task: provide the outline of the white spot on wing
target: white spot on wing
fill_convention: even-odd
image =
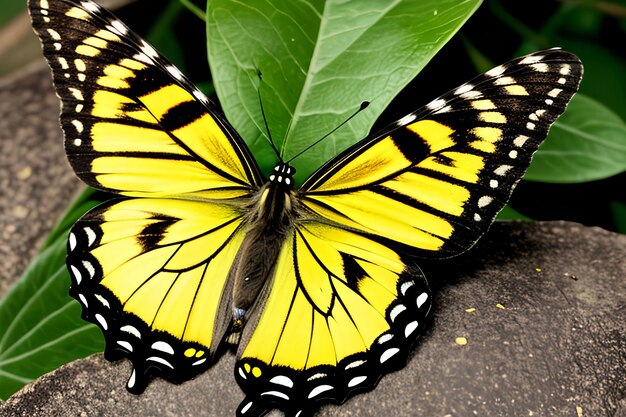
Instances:
[[[141,334],[134,326],[128,325],[126,325],[122,327],[121,326],[120,330],[133,335],[138,338],[141,339]]]
[[[80,146],[82,144],[82,140],[79,138],[75,139],[74,138],[73,144],[76,146]]]
[[[559,78],[558,83],[563,85],[564,84],[566,83],[566,79],[562,77],[563,78]]]
[[[40,0],[40,7],[43,9],[48,9],[49,7],[48,0]]]
[[[114,20],[110,22],[112,27],[120,34],[123,35],[127,34],[128,30],[124,24],[118,20]]]
[[[473,90],[461,94],[460,97],[464,98],[465,99],[469,99],[478,98],[483,96],[483,93],[479,91]]]
[[[465,84],[456,89],[458,90],[456,90],[454,93],[454,94],[459,95],[467,92],[473,90],[474,86],[471,84]]]
[[[479,198],[478,203],[478,207],[481,208],[485,207],[490,204],[493,200],[492,197],[488,196],[483,196]]]
[[[140,61],[147,64],[152,65],[153,63],[153,62],[146,54],[142,53],[138,53],[133,56],[133,59]]]
[[[174,369],[173,365],[166,360],[160,357],[154,356],[146,358],[146,361],[151,361],[163,364],[163,365],[167,366],[172,369]]]
[[[47,31],[53,40],[59,41],[61,38],[60,34],[55,30],[50,28],[48,28]]]
[[[516,137],[513,142],[517,147],[521,147],[524,146],[524,145],[529,138],[530,137],[523,135],[519,135],[521,136]]]
[[[474,215],[474,219],[477,223],[478,222],[482,220],[481,216],[477,213],[475,213]]]
[[[526,126],[528,130],[534,130],[535,128],[535,124],[531,122],[528,122]]]
[[[202,91],[196,89],[196,90],[193,91],[193,95],[199,100],[205,103],[209,102],[208,101],[208,99],[205,94],[201,92]]]
[[[396,125],[399,126],[404,126],[409,124],[414,121],[417,117],[413,114],[409,114],[409,115],[403,117],[396,122]]]
[[[384,352],[383,353],[380,358],[380,362],[381,364],[385,362],[391,358],[393,356],[399,352],[399,348],[394,347],[388,349]]]
[[[424,292],[418,296],[416,300],[417,306],[419,309],[425,303],[428,298],[428,294]]]
[[[400,291],[402,295],[406,295],[407,290],[416,284],[412,281],[407,281],[402,284],[400,288]]]
[[[91,227],[86,227],[83,229],[87,237],[88,241],[88,245],[90,248],[95,241],[97,236],[96,235],[96,234]]]
[[[167,67],[166,65],[166,70],[175,78],[179,80],[181,80],[183,79],[183,75],[179,69],[172,65],[168,65]]]
[[[289,400],[289,397],[285,394],[281,392],[277,391],[267,391],[260,394],[262,396],[266,395],[270,395],[285,399],[285,400]]]
[[[505,67],[501,65],[499,65],[486,72],[485,74],[492,77],[498,76],[505,72]]]
[[[387,342],[393,338],[393,334],[392,334],[386,333],[388,334],[384,334],[379,337],[378,342],[379,344],[383,344]]]
[[[418,326],[418,322],[417,321],[413,321],[409,323],[408,323],[405,328],[405,338],[407,338],[416,330]]]
[[[548,93],[548,96],[555,98],[564,90],[556,88],[552,90]]]
[[[515,150],[511,150],[509,153],[509,157],[512,159],[516,159],[518,155],[518,152]]]
[[[513,168],[511,165],[502,165],[500,166],[494,170],[494,173],[499,176],[504,176],[509,170]],[[491,180],[494,181],[496,180]]]
[[[119,340],[118,339],[117,344],[123,347],[130,352],[133,352],[133,348],[131,344],[130,343],[126,341]]]
[[[499,86],[506,85],[515,84],[515,80],[511,77],[507,76],[505,77],[501,77],[494,80],[494,84]]]
[[[95,298],[99,301],[100,301],[101,304],[107,308],[110,308],[110,306],[108,302],[104,297],[99,294],[94,294]]]
[[[568,64],[563,64],[560,69],[559,73],[562,75],[569,75],[571,71],[571,66]]]
[[[432,101],[426,105],[427,108],[431,110],[435,110],[440,108],[446,105],[446,101],[443,99],[439,98]],[[409,115],[413,117],[411,121],[415,119],[417,117],[414,115]]]
[[[253,404],[253,402],[249,402],[241,409],[241,413],[244,414],[250,409]]]
[[[156,350],[173,355],[174,354],[174,350],[171,345],[163,341],[157,341],[152,344],[152,349]]]
[[[353,378],[349,381],[348,386],[350,388],[360,384],[366,380],[367,378],[367,376],[358,376]]]
[[[95,274],[95,270],[93,266],[89,261],[85,260],[83,260],[82,263],[85,268],[88,272],[90,276],[90,278],[93,278]]]
[[[403,304],[399,304],[395,306],[394,306],[390,312],[390,319],[392,322],[395,321],[395,320],[399,314],[406,310],[406,308]]]
[[[493,180],[490,180],[489,185],[490,187],[495,189],[496,188],[498,187],[498,182],[499,181],[491,179]]]
[[[196,361],[192,363],[192,366],[196,366],[201,364],[205,362],[206,360],[206,358],[202,358],[202,359]]]
[[[53,43],[53,46],[57,51],[61,49],[62,45],[60,44],[62,43],[57,42]]]
[[[357,360],[345,366],[346,371],[347,370],[350,369],[355,368],[367,362],[364,360]]]
[[[87,300],[83,294],[81,293],[82,294],[78,294],[78,296],[81,301],[84,305],[86,307],[88,307],[88,303]]]
[[[146,42],[144,41],[142,42],[141,51],[150,57],[154,58],[158,57],[158,52],[150,45]]]
[[[78,100],[80,101],[84,101],[84,98],[81,91],[79,89],[72,87],[68,87],[69,92]]]
[[[89,1],[84,1],[80,4],[87,10],[93,12],[97,12],[99,9],[97,5]]]
[[[104,330],[108,330],[108,324],[104,318],[101,314],[95,314],[95,317],[98,322]]]
[[[321,385],[316,387],[312,390],[311,391],[308,396],[309,399],[313,398],[324,392],[325,392],[334,388],[333,386],[325,384],[326,385]]]
[[[72,124],[75,128],[76,130],[79,134],[83,132],[84,127],[81,121],[77,120],[72,120]]]
[[[72,231],[69,235],[68,241],[69,243],[70,251],[72,251],[76,248],[77,242],[75,234]]]
[[[133,388],[135,384],[136,380],[136,372],[134,368],[132,369],[131,375],[127,383],[127,387],[129,388]]]
[[[59,63],[60,64],[62,69],[68,69],[69,67],[69,66],[66,59],[63,57],[58,57],[57,59]]]
[[[289,378],[283,375],[278,375],[274,377],[269,381],[272,383],[284,386],[290,388],[292,388],[294,384],[293,385],[293,381]]]
[[[530,66],[533,70],[544,73],[548,71],[549,70],[549,66],[545,63],[537,63],[535,64],[531,64]]]
[[[82,276],[80,272],[74,265],[70,265],[70,267],[72,274],[74,277],[78,285],[79,284],[80,284],[82,280]]]
[[[525,65],[534,64],[540,61],[544,58],[542,55],[531,55],[533,56],[528,56],[521,60],[520,63],[521,64]]]

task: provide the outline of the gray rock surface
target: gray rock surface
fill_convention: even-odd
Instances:
[[[49,69],[44,62],[40,62],[14,75],[0,80],[0,243],[0,298],[4,295],[10,285],[17,280],[37,251],[42,241],[64,211],[74,195],[83,187],[72,171],[64,153],[61,129],[59,125],[59,101],[54,92]]]
[[[566,222],[496,223],[478,246],[462,257],[452,260],[423,264],[435,292],[433,318],[425,335],[421,338],[405,368],[384,378],[374,391],[354,397],[341,406],[328,406],[321,409],[320,416],[529,416],[615,417],[626,416],[626,272],[626,236]],[[0,406],[0,416],[232,416],[243,395],[233,378],[234,356],[228,352],[211,370],[194,380],[178,386],[159,380],[152,384],[142,396],[133,396],[125,391],[124,384],[130,370],[129,363],[108,364],[99,354],[71,363],[29,385]],[[456,343],[458,337],[467,338],[466,346]]]

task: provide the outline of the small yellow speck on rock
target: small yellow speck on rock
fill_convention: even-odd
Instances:
[[[537,268],[536,266],[535,271],[538,273],[542,272],[542,269],[538,267]]]
[[[457,344],[461,346],[465,346],[468,342],[466,338],[464,337],[457,337],[455,341],[456,343]]]
[[[28,166],[25,166],[24,168],[20,170],[17,174],[17,178],[20,180],[24,180],[30,177],[32,173],[32,168]]]
[[[582,407],[578,406],[576,406],[577,417],[583,417],[583,411]]]
[[[468,313],[472,313],[476,311],[476,309],[474,308],[468,308],[464,310]]]
[[[498,303],[497,305],[496,303],[496,307],[500,309],[504,309],[502,310],[506,309],[502,304]]]

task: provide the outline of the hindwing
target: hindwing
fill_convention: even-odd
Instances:
[[[278,259],[275,275],[263,307],[245,330],[239,349],[235,375],[247,396],[238,409],[238,416],[260,416],[268,409],[277,407],[292,415],[310,414],[320,402],[342,403],[349,395],[373,388],[381,376],[403,366],[410,348],[424,327],[431,304],[430,292],[419,268],[409,264],[390,248],[361,234],[319,222],[311,221],[299,224],[289,236]]]
[[[131,358],[134,367],[127,388],[136,393],[141,392],[153,376],[162,376],[173,382],[183,382],[211,366],[214,354],[231,321],[229,271],[243,237],[241,229],[242,214],[229,205],[175,199],[129,199],[109,202],[89,212],[75,224],[69,235],[67,263],[72,278],[71,295],[82,303],[83,318],[97,324],[103,332],[106,340],[105,357],[110,360]]]

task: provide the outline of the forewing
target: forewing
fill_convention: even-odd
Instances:
[[[190,198],[227,198],[241,196],[260,184],[261,178],[257,165],[244,143],[227,122],[218,116],[206,97],[187,80],[184,75],[153,48],[107,11],[91,1],[57,0],[29,0],[29,7],[34,27],[42,42],[44,54],[52,69],[55,87],[62,102],[61,124],[65,133],[65,145],[68,158],[78,176],[90,186],[130,196],[158,197],[177,195]]]
[[[127,357],[133,362],[133,370],[127,386],[131,392],[140,393],[153,376],[161,376],[173,382],[184,381],[207,369],[212,363],[212,357],[231,320],[228,274],[243,236],[241,214],[231,206],[204,202],[168,199],[128,199],[106,203],[85,215],[72,229],[69,236],[67,262],[72,278],[70,294],[80,302],[83,308],[83,318],[98,325],[104,333],[106,343],[105,356],[109,361]]]
[[[582,64],[573,54],[557,49],[534,53],[499,66],[435,100],[422,109],[403,118],[380,135],[363,141],[329,162],[306,181],[300,192],[301,203],[313,213],[343,227],[380,236],[379,240],[403,252],[425,257],[454,255],[469,249],[487,229],[509,198],[513,189],[528,167],[533,154],[545,138],[551,125],[564,110],[578,87],[582,74]]]
[[[423,329],[430,306],[430,293],[419,268],[408,266],[398,253],[367,236],[318,222],[303,222],[289,235],[278,260],[274,277],[262,309],[248,324],[243,335],[235,371],[236,379],[247,395],[237,411],[240,416],[257,416],[272,408],[280,408],[292,416],[311,413],[321,402],[341,402],[354,393],[372,389],[383,375],[404,365],[409,348]]]

